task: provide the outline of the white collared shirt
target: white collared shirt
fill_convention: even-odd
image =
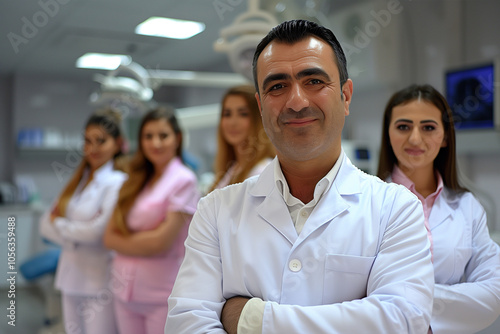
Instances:
[[[324,193],[329,190],[334,181],[343,160],[344,152],[342,151],[333,167],[316,185],[313,198],[309,203],[305,204],[290,193],[289,187],[284,176],[279,164],[275,164],[274,174],[277,186],[287,206],[298,235],[302,230],[306,221]]]

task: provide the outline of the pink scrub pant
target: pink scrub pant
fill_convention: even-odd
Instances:
[[[115,298],[115,314],[120,334],[164,334],[164,330],[168,309],[167,303],[163,304],[154,304],[134,302],[124,302]]]

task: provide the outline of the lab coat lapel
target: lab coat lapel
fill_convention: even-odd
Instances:
[[[442,224],[444,222],[451,216],[453,215],[456,209],[456,197],[452,196],[447,188],[443,188],[437,199],[435,201],[432,207],[429,219],[429,222],[431,230]]]
[[[288,210],[281,195],[275,186],[271,194],[265,198],[261,205],[257,206],[257,213],[271,225],[280,233],[292,244],[295,242],[298,236]]]
[[[292,244],[294,243],[298,236],[294,226],[287,207],[276,185],[274,177],[274,164],[279,163],[275,157],[275,160],[266,167],[259,177],[255,186],[251,191],[250,194],[255,197],[264,197],[264,198],[261,204],[257,206],[256,211],[264,220],[272,226]]]

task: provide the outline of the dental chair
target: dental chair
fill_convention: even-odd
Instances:
[[[58,246],[46,240],[43,241],[51,247],[35,255],[22,263],[19,269],[24,278],[29,282],[37,283],[41,287],[44,297],[44,301],[45,305],[44,310],[44,328],[50,328],[61,325],[62,321],[61,313],[61,300],[60,293],[54,289],[54,281],[57,265],[61,250]]]

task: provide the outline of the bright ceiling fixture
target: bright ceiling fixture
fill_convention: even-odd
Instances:
[[[93,53],[86,53],[77,59],[76,64],[77,69],[78,68],[103,69],[104,70],[114,70],[118,68],[121,64],[126,65],[131,63],[132,59],[130,56],[126,55],[115,54]]]
[[[95,80],[101,83],[101,92],[119,92],[127,95],[137,100],[144,101],[149,101],[153,96],[153,91],[150,87],[149,72],[137,63],[131,62],[128,64],[122,64],[116,69],[107,73],[107,75],[98,74],[94,76]],[[119,76],[120,73],[125,74],[128,76]],[[94,100],[97,98],[94,95]]]
[[[231,67],[235,72],[244,75],[248,80],[253,81],[252,64],[253,56],[257,46],[261,39],[266,36],[271,29],[278,24],[276,18],[269,13],[259,9],[259,0],[248,0],[248,11],[238,16],[230,26],[221,29],[220,33],[220,37],[214,44],[214,51],[227,53]]]
[[[159,17],[151,17],[135,27],[135,33],[137,34],[167,38],[178,39],[188,39],[200,33],[205,30],[205,24],[201,22],[183,20]]]

